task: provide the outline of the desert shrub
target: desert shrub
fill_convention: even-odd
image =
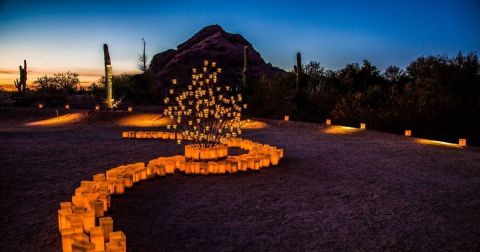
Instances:
[[[303,67],[305,75],[299,89],[295,90],[295,75],[290,72],[254,83],[247,96],[247,100],[251,107],[249,114],[256,116],[278,118],[285,114],[289,114],[291,118],[308,121],[323,121],[328,116],[338,123],[357,126],[359,122],[367,122],[369,128],[394,132],[400,132],[407,128],[414,129],[415,135],[419,136],[456,141],[459,137],[467,137],[472,144],[480,144],[479,130],[480,126],[480,64],[476,53],[464,54],[460,53],[454,57],[438,56],[420,57],[410,63],[405,70],[395,66],[388,66],[383,73],[365,59],[362,64],[352,63],[337,71],[326,70],[317,62],[311,62]]]

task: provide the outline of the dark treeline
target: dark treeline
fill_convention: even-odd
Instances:
[[[104,77],[93,83],[87,86],[81,86],[78,78],[79,74],[72,72],[61,72],[48,76],[47,75],[39,77],[28,86],[25,91],[13,93],[13,97],[9,97],[7,93],[2,93],[3,100],[13,98],[15,106],[31,106],[37,103],[42,103],[50,107],[62,107],[67,103],[71,104],[74,103],[73,107],[82,108],[91,108],[96,104],[104,104],[106,95],[105,82]],[[163,99],[163,95],[155,83],[154,74],[148,71],[142,74],[125,74],[113,75],[113,89],[114,99],[119,102],[121,109],[127,104],[159,104]],[[0,105],[8,103],[4,103],[0,99]]]
[[[455,142],[462,137],[467,138],[470,144],[480,145],[480,64],[476,53],[459,54],[452,58],[445,56],[428,56],[417,58],[404,69],[394,66],[387,67],[383,72],[366,60],[360,64],[356,63],[348,64],[343,68],[336,71],[324,69],[319,62],[311,62],[302,66],[303,74],[297,91],[296,84],[295,72],[287,72],[271,78],[263,78],[259,80],[248,80],[248,86],[242,90],[249,106],[247,116],[279,119],[288,114],[292,120],[323,122],[327,118],[333,119],[334,123],[358,127],[360,122],[367,122],[367,128],[397,133],[401,133],[406,129],[412,129],[414,136]],[[61,106],[65,103],[72,103],[76,100],[79,107],[91,108],[93,104],[102,104],[105,100],[105,90],[103,78],[87,87],[80,87],[77,73],[66,72],[38,78],[28,90],[13,95],[16,105],[29,106],[37,101],[51,106]],[[132,75],[122,74],[113,76],[113,91],[115,100],[120,101],[120,109],[127,104],[146,104],[161,105],[164,95],[161,87],[155,84],[155,74],[148,70],[142,74]],[[242,85],[239,80],[238,87]]]
[[[480,144],[480,65],[476,52],[465,55],[460,53],[454,57],[438,56],[421,57],[410,63],[405,70],[395,66],[388,66],[383,73],[365,59],[361,64],[355,63],[347,65],[342,69],[336,71],[326,70],[317,62],[311,62],[303,66],[304,73],[299,90],[296,90],[295,73],[288,73],[274,78],[252,82],[248,89],[249,115],[257,117],[281,118],[287,114],[295,120],[322,122],[327,118],[333,119],[334,123],[358,127],[360,122],[367,122],[367,128],[399,133],[406,129],[412,129],[415,136],[424,137],[455,142],[461,137],[466,137],[470,144]]]

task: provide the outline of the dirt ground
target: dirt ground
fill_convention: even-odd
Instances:
[[[277,167],[244,174],[215,176],[188,176],[177,174],[138,183],[124,194],[112,198],[113,205],[108,214],[114,218],[114,229],[126,232],[128,251],[304,251],[355,250],[365,251],[408,250],[423,251],[480,250],[480,150],[476,148],[461,149],[418,144],[412,138],[371,131],[342,135],[326,134],[322,125],[296,122],[266,121],[269,128],[246,131],[244,137],[284,148],[286,156]],[[49,116],[48,112],[38,115],[33,112],[27,116],[0,114],[0,219],[0,251],[61,251],[61,241],[57,226],[57,210],[61,201],[69,200],[80,181],[90,179],[93,175],[118,165],[148,160],[161,156],[181,154],[183,147],[173,142],[157,140],[124,140],[119,133],[127,127],[120,127],[107,122],[97,122],[54,127],[29,127],[21,125],[28,121]]]

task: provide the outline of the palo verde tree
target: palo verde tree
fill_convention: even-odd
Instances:
[[[173,128],[178,133],[182,135],[184,139],[191,139],[193,147],[207,148],[217,146],[223,138],[235,137],[241,134],[241,126],[242,128],[241,116],[242,110],[247,108],[247,104],[243,104],[243,99],[241,94],[236,94],[230,85],[222,85],[217,82],[222,69],[216,66],[216,62],[211,62],[204,60],[203,68],[192,68],[192,82],[185,86],[179,86],[175,78],[172,81],[172,85],[169,91],[169,96],[164,99],[165,106],[164,115],[169,116],[172,121],[166,128]]]

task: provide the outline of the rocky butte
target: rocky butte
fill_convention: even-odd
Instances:
[[[241,85],[242,79],[244,52],[244,47],[248,46],[248,78],[253,79],[261,78],[262,76],[271,77],[284,71],[265,62],[261,56],[245,38],[239,34],[228,33],[220,25],[212,25],[203,28],[188,40],[177,46],[177,49],[170,49],[155,55],[152,59],[148,70],[154,73],[156,82],[162,89],[167,87],[171,84],[171,79],[176,78],[181,84],[190,83],[191,79],[191,68],[197,66],[201,66],[204,59],[215,61],[223,69],[220,79],[220,83],[227,83],[233,85]]]

